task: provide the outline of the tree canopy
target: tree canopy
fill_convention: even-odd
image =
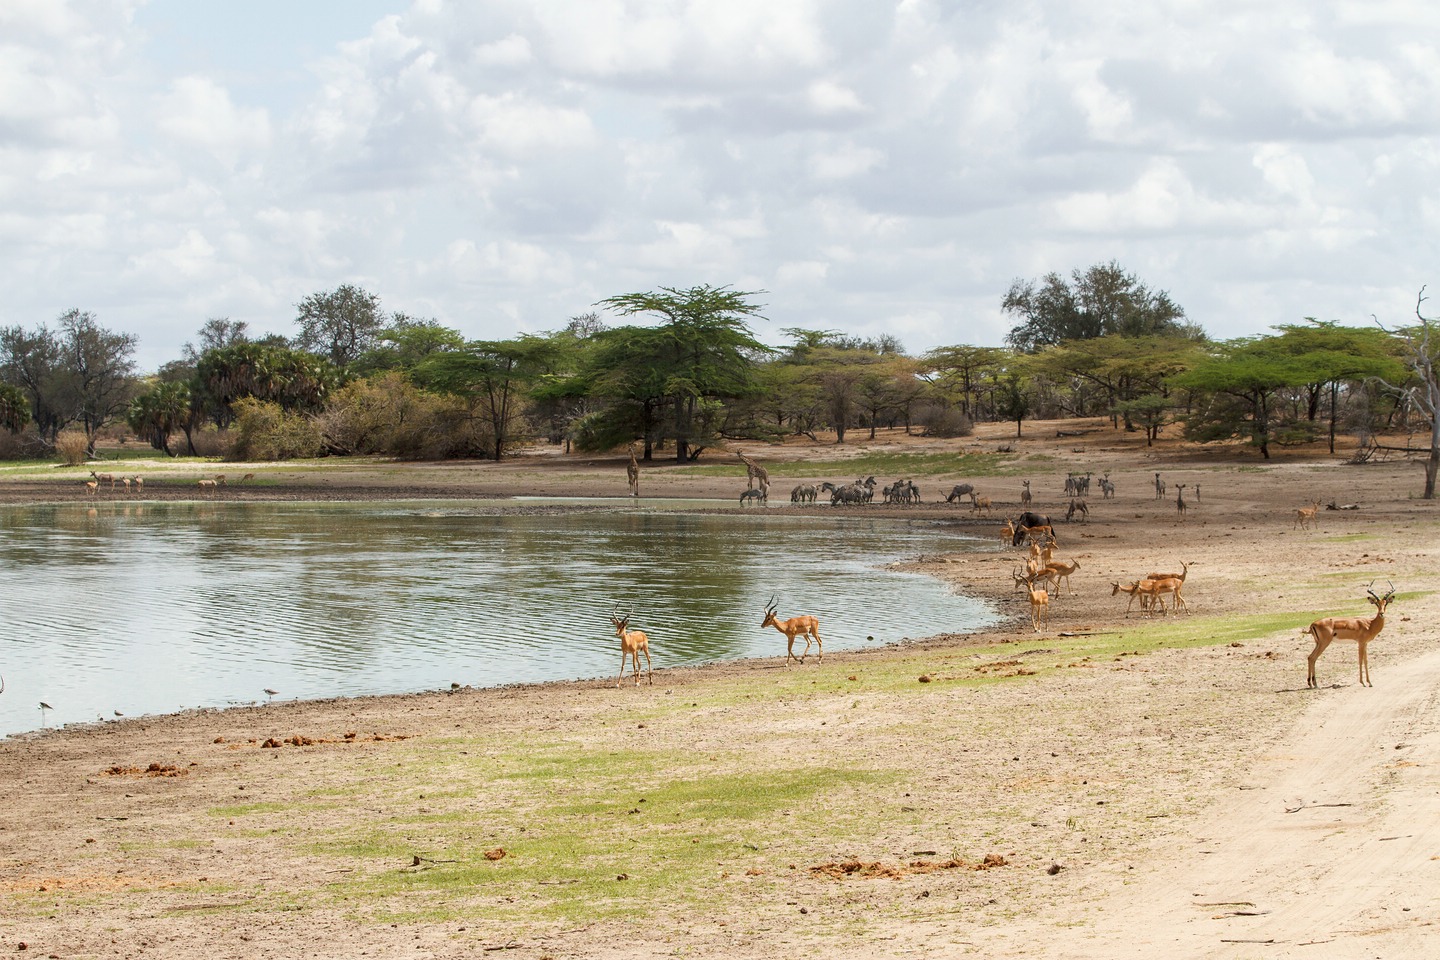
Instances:
[[[1002,310],[1021,320],[1006,336],[1007,343],[1028,354],[1052,345],[1113,335],[1132,337],[1153,335],[1199,336],[1198,329],[1186,323],[1184,310],[1164,291],[1153,291],[1114,261],[1071,273],[1070,282],[1054,271],[1037,281],[1015,279],[1002,302]]]

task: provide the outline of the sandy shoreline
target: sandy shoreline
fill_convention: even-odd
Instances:
[[[132,720],[1,741],[0,946],[63,956],[469,956],[582,957],[639,956],[1228,956],[1431,956],[1440,927],[1440,748],[1433,505],[1409,499],[1417,470],[1400,465],[1359,471],[1322,461],[1293,461],[1266,468],[1184,452],[1157,463],[1135,450],[1091,451],[1086,460],[1113,469],[1122,498],[1061,531],[1062,555],[1080,560],[1073,597],[1057,598],[1053,632],[1037,638],[1010,587],[1010,555],[928,558],[913,568],[993,599],[1009,620],[976,636],[943,636],[784,668],[781,657],[661,670],[653,687],[616,689],[606,680],[265,705]],[[1371,654],[1374,688],[1354,683],[1354,649],[1337,646],[1321,660],[1321,690],[1305,691],[1301,611],[1363,612],[1357,583],[1392,579],[1404,598]],[[1143,627],[1111,594],[1110,582],[1179,559],[1193,562],[1192,617]],[[547,493],[609,484],[609,474],[513,464],[461,484],[422,484],[475,497],[518,476]],[[1193,476],[1205,493],[1182,524],[1170,503],[1137,495],[1152,468]],[[1304,491],[1354,501],[1363,482],[1363,510],[1325,515],[1319,533],[1291,529],[1292,504]],[[736,481],[657,471],[647,478],[665,496],[727,495]],[[926,512],[978,533],[999,523],[936,506]],[[850,861],[889,872],[828,874],[815,868]],[[716,802],[748,781],[765,785],[759,798]],[[1056,487],[1056,465],[1034,462],[1037,489]],[[335,477],[329,493],[366,487]]]

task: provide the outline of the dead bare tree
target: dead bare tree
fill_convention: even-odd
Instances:
[[[1417,297],[1415,312],[1420,325],[1394,331],[1386,330],[1402,344],[1405,352],[1404,362],[1408,365],[1417,382],[1405,385],[1395,385],[1379,377],[1373,378],[1383,389],[1400,399],[1407,401],[1430,420],[1431,436],[1425,468],[1424,500],[1435,499],[1437,475],[1440,471],[1440,375],[1437,371],[1437,357],[1440,347],[1432,338],[1432,326],[1436,321],[1422,314],[1422,306],[1426,299],[1424,286]]]

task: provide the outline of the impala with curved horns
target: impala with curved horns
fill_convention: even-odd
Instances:
[[[812,637],[817,647],[819,662],[823,663],[823,647],[818,630],[818,620],[812,616],[805,615],[779,620],[777,616],[777,598],[773,596],[766,608],[761,627],[772,626],[787,637],[787,653],[786,666],[789,666],[791,659],[796,659],[803,664],[805,657],[808,653]],[[793,656],[793,645],[798,635],[804,635],[806,642],[804,651],[798,659]]]
[[[618,602],[610,617],[616,637],[620,639],[622,655],[619,675],[617,679],[617,688],[621,685],[627,658],[633,661],[633,674],[636,686],[640,684],[638,666],[640,652],[644,653],[647,664],[647,682],[653,686],[653,674],[648,646],[648,637],[643,631],[627,629],[632,614],[628,610],[623,618],[619,617]]]
[[[1368,600],[1377,610],[1372,617],[1328,617],[1317,620],[1308,627],[1306,633],[1314,639],[1315,645],[1307,659],[1307,687],[1317,688],[1315,669],[1318,659],[1334,639],[1357,641],[1359,681],[1362,686],[1374,686],[1370,681],[1367,646],[1382,630],[1385,622],[1384,617],[1388,603],[1395,597],[1394,585],[1390,582],[1388,592],[1382,597],[1373,592],[1373,580],[1367,590]]]

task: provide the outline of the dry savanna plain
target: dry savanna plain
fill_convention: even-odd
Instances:
[[[1432,958],[1440,955],[1440,506],[1420,499],[1422,468],[1399,460],[1353,465],[1321,448],[1279,448],[1270,462],[1238,447],[1198,447],[1075,421],[981,428],[975,437],[941,442],[886,432],[873,441],[736,445],[771,471],[773,510],[832,510],[788,504],[791,485],[868,474],[916,479],[923,505],[853,507],[881,517],[941,519],[958,533],[994,535],[1030,479],[1037,510],[1063,516],[1066,473],[1109,474],[1116,497],[1091,489],[1089,521],[1057,522],[1058,558],[1081,564],[1039,634],[1010,574],[1022,551],[970,546],[908,562],[950,588],[989,598],[1005,619],[988,631],[920,638],[787,666],[778,632],[774,657],[689,668],[666,666],[664,629],[654,629],[655,684],[616,687],[615,679],[268,705],[124,720],[0,740],[0,955],[55,957],[281,958],[1014,957]],[[195,498],[200,476],[255,474],[215,492],[230,500],[626,494],[624,459],[531,452],[499,464],[131,462],[151,499]],[[1370,587],[1396,594],[1369,657],[1374,687],[1359,684],[1356,644],[1338,639],[1318,662],[1318,688],[1306,687],[1307,624],[1324,615],[1368,616]],[[644,465],[644,497],[739,497],[746,475],[733,453],[708,451],[697,466]],[[1187,613],[1142,618],[1111,585],[1185,563]],[[80,500],[88,467],[0,475],[0,501]],[[996,502],[993,517],[934,497],[963,480]],[[1315,524],[1298,527],[1296,509],[1320,500]]]

